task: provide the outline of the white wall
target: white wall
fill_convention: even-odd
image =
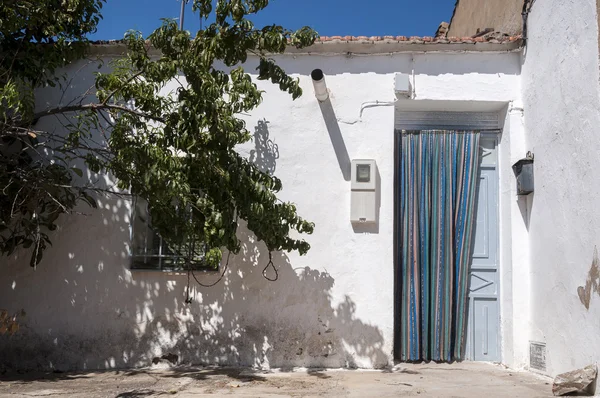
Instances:
[[[182,362],[287,367],[291,366],[378,367],[392,364],[394,289],[393,183],[394,167],[394,106],[366,108],[360,118],[361,104],[368,101],[393,101],[394,72],[413,73],[417,100],[447,108],[454,101],[460,101],[459,110],[499,104],[505,107],[520,97],[520,54],[480,54],[405,54],[363,57],[329,56],[286,56],[278,59],[284,68],[299,78],[306,95],[295,101],[266,82],[258,82],[267,91],[263,103],[247,120],[249,126],[256,126],[256,141],[239,150],[277,174],[285,184],[280,198],[296,202],[299,214],[316,223],[315,233],[307,238],[313,247],[307,256],[279,254],[274,257],[280,280],[271,284],[260,275],[267,262],[265,247],[243,232],[244,251],[232,260],[224,281],[212,288],[196,288],[192,305],[183,303],[187,276],[129,270],[128,248],[130,203],[121,199],[103,200],[101,210],[86,216],[64,217],[42,264],[34,271],[26,265],[25,252],[2,260],[0,306],[28,312],[21,331],[13,338],[0,337],[1,365],[22,367],[109,368],[148,365],[153,357],[170,352],[178,354]],[[350,223],[350,183],[343,178],[349,158],[372,158],[377,161],[380,177],[380,220],[376,227],[354,229]],[[313,96],[309,72],[316,67],[324,69],[332,100],[320,105]],[[94,65],[73,80],[73,93],[88,87]],[[512,312],[507,304],[503,327],[512,335]],[[44,93],[39,106],[57,101],[57,93]],[[511,229],[510,208],[502,212],[504,229]],[[218,274],[201,275],[204,283],[215,280]],[[500,152],[507,144],[510,132],[505,132]]]
[[[578,298],[578,286],[585,287],[592,263],[595,246],[600,245],[600,212],[598,202],[600,195],[600,171],[598,167],[600,140],[599,66],[597,14],[595,0],[566,1],[562,0],[536,1],[529,19],[529,40],[523,66],[523,96],[527,136],[526,145],[535,155],[535,192],[529,200],[529,233],[531,272],[531,331],[527,339],[547,343],[547,373],[552,375],[594,363],[600,359],[600,295],[592,291],[589,311]]]

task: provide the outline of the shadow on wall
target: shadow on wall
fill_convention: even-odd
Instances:
[[[356,318],[356,305],[349,296],[334,302],[332,291],[335,281],[329,273],[315,270],[327,264],[315,264],[311,267],[295,268],[287,255],[275,252],[273,259],[280,279],[270,283],[261,275],[268,260],[267,248],[241,225],[239,235],[243,250],[233,256],[221,282],[212,288],[203,288],[191,281],[193,303],[185,304],[188,275],[146,271],[129,271],[129,225],[130,203],[126,199],[100,200],[99,210],[88,216],[65,217],[42,263],[35,272],[27,266],[27,253],[20,253],[3,262],[0,279],[5,284],[0,291],[0,307],[15,311],[23,308],[27,313],[19,333],[13,336],[0,336],[0,368],[44,370],[48,369],[69,370],[131,368],[151,365],[154,359],[163,357],[180,364],[211,364],[259,367],[344,367],[387,366],[389,357],[383,350],[384,340],[380,330]],[[266,170],[274,171],[278,148],[269,139],[265,121],[256,127],[254,160]],[[219,278],[221,272],[195,273],[201,282],[208,284]],[[272,278],[274,270],[268,269],[268,276]]]
[[[351,181],[351,161],[340,129],[336,115],[329,97],[324,101],[319,103],[319,104],[325,123],[332,145],[336,155],[341,172],[345,181]]]
[[[275,57],[277,61],[287,73],[309,75],[315,67],[320,67],[326,75],[335,75],[347,73],[357,74],[366,73],[384,74],[399,73],[412,73],[413,69],[417,74],[435,76],[451,74],[455,75],[476,74],[496,74],[519,75],[521,70],[521,57],[516,53],[511,57],[507,57],[505,53],[432,53],[408,55],[404,53],[366,57],[350,54],[344,55],[340,54],[338,59],[331,61],[331,57],[314,54],[309,57],[298,56],[294,57],[287,55]]]
[[[533,210],[533,205],[534,193],[527,195],[519,195],[516,200],[519,208],[522,219],[527,230],[529,230],[530,224],[531,214]]]
[[[256,148],[250,151],[250,161],[256,164],[261,171],[272,175],[276,170],[276,162],[279,157],[279,150],[278,145],[273,142],[269,137],[268,124],[269,122],[265,119],[258,121],[253,138]]]

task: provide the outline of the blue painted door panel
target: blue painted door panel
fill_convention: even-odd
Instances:
[[[465,358],[469,360],[482,361],[501,361],[500,343],[499,300],[498,302],[499,284],[498,209],[498,197],[497,136],[483,136],[482,141],[482,157],[480,181],[478,189],[477,220],[470,277],[469,298],[469,318]]]

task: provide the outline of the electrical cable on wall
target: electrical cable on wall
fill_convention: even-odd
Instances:
[[[187,276],[186,296],[185,303],[190,305],[193,300],[192,300],[190,292],[190,274],[199,286],[207,288],[213,287],[219,283],[223,278],[228,268],[231,253],[229,250],[227,257],[225,265],[223,271],[218,279],[214,282],[210,284],[204,284],[198,280],[192,269],[188,269]],[[278,271],[274,264],[272,257],[272,253],[273,252],[269,251],[269,260],[266,266],[262,269],[262,274],[264,278],[271,282],[277,281],[279,277]],[[276,275],[272,278],[267,275],[267,271],[269,267],[272,267],[275,274]]]
[[[269,253],[269,261],[265,267],[264,268],[262,272],[263,277],[269,281],[273,282],[278,280],[278,271],[274,265],[273,261],[272,260],[272,255],[270,250]],[[275,277],[273,278],[268,277],[266,273],[269,267],[272,267],[275,273]]]
[[[190,294],[190,273],[198,285],[203,287],[208,288],[212,287],[218,284],[223,278],[228,268],[231,253],[229,250],[226,262],[223,271],[218,279],[214,282],[210,284],[204,284],[200,282],[194,273],[193,269],[188,269],[187,278],[186,298],[185,303],[189,305],[192,301]]]
[[[359,118],[362,119],[362,115],[365,109],[374,107],[385,106],[394,106],[398,101],[399,100],[391,101],[382,101],[376,100],[374,101],[370,101],[362,103],[359,115]]]

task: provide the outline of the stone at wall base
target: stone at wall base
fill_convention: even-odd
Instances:
[[[584,394],[590,396],[594,396],[597,373],[596,366],[590,365],[585,368],[561,374],[556,377],[554,381],[552,391],[555,396],[562,396],[575,393],[580,394]]]

